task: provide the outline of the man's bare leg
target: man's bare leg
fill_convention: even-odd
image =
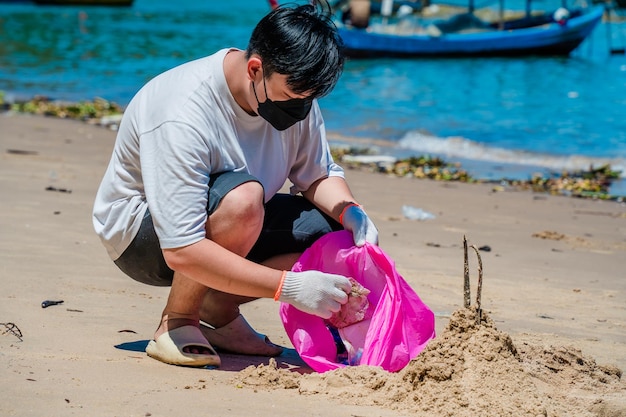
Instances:
[[[264,213],[262,188],[258,182],[247,182],[237,187],[226,195],[215,212],[210,216],[206,226],[207,237],[229,250],[242,256],[248,253],[258,238],[263,223]],[[179,273],[175,272],[167,303],[163,311],[161,322],[155,334],[155,339],[163,333],[185,325],[199,326],[200,312],[208,293],[208,288]],[[249,297],[243,297],[227,294],[228,297],[220,297],[212,300],[215,304],[214,314],[211,319],[218,316],[220,311],[228,318],[233,315],[233,308],[236,303],[238,313],[238,305],[244,302],[253,300]],[[186,353],[205,353],[205,349],[199,346],[186,348]]]
[[[155,341],[162,334],[166,332],[183,326],[190,325],[199,327],[199,311],[203,301],[206,288],[195,281],[175,272],[173,281],[166,306],[162,314],[161,322],[154,336]],[[213,353],[202,347],[198,346],[190,346],[183,349],[185,353],[208,354]]]

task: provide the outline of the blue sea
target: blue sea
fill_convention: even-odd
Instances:
[[[508,178],[528,178],[535,172],[546,173],[585,168],[607,163],[626,174],[626,54],[611,54],[611,50],[626,47],[626,21],[622,18],[609,24],[602,23],[584,43],[568,57],[349,60],[342,77],[334,91],[320,101],[332,144],[349,144],[378,149],[382,153],[400,157],[422,154],[439,155],[450,161],[458,161],[475,176],[489,179]],[[196,1],[137,0],[130,8],[46,6],[15,0],[11,2],[0,1],[0,91],[5,91],[5,99],[26,99],[38,94],[64,100],[80,101],[101,97],[125,106],[140,87],[154,76],[181,63],[210,54],[224,47],[245,48],[254,24],[270,10],[266,0]],[[620,180],[610,190],[615,194],[626,195],[626,181]],[[532,3],[537,8],[552,9],[561,5],[538,0]]]

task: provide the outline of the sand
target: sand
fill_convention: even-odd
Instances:
[[[626,415],[626,385],[621,374],[626,367],[626,207],[619,203],[576,199],[500,189],[484,184],[443,183],[347,170],[353,191],[380,229],[381,246],[396,262],[398,270],[436,314],[437,336],[417,359],[395,375],[372,367],[352,367],[322,374],[313,373],[291,348],[276,359],[222,354],[223,367],[216,369],[197,369],[167,366],[147,357],[143,350],[155,330],[168,290],[141,285],[124,276],[109,259],[92,228],[90,216],[94,195],[109,158],[116,133],[104,128],[74,121],[6,113],[0,115],[0,268],[2,272],[0,298],[0,416],[78,415],[147,416],[221,415],[238,416],[478,416],[619,416]],[[464,234],[470,243],[482,248],[484,321],[477,327],[471,311],[463,308],[463,263],[462,242]],[[242,308],[252,325],[278,343],[291,347],[278,316],[278,304],[270,300],[259,300]],[[433,220],[417,221],[402,217],[402,205],[421,208],[435,215]],[[476,260],[470,256],[473,292],[476,285]],[[62,304],[41,308],[44,300],[63,300]]]

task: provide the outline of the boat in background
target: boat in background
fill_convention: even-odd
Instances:
[[[34,3],[40,5],[65,5],[88,6],[126,6],[124,7],[132,6],[134,0],[33,0]]]
[[[515,18],[510,18],[512,11],[505,11],[502,4],[497,19],[489,20],[481,18],[470,1],[470,7],[462,12],[457,12],[445,19],[426,18],[423,12],[417,13],[408,12],[402,15],[401,6],[397,13],[392,13],[394,6],[389,4],[390,0],[383,0],[381,16],[371,16],[366,28],[355,27],[343,17],[337,26],[344,43],[346,55],[353,58],[392,57],[424,57],[505,56],[543,55],[558,56],[567,56],[585,40],[599,23],[605,11],[605,7],[601,5],[585,8],[569,8],[562,7],[550,12],[531,11],[529,6]],[[505,14],[510,16],[504,19]]]

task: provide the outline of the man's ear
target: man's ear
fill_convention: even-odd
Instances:
[[[262,70],[262,62],[259,56],[254,54],[247,60],[247,73],[250,80],[254,82],[258,75]]]

